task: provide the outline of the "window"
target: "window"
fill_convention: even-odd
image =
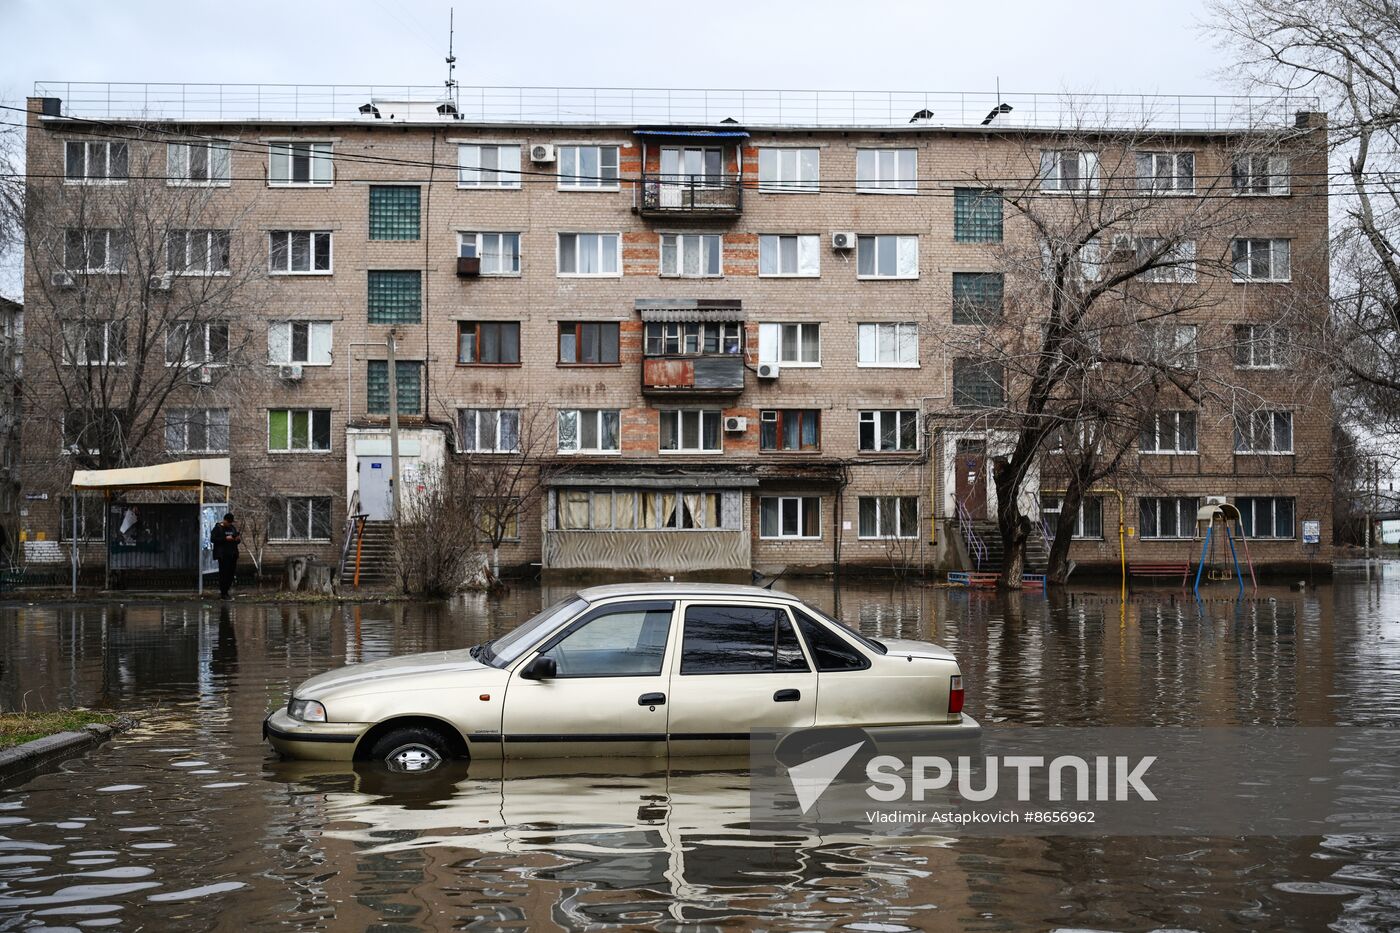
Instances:
[[[1077,539],[1103,539],[1103,499],[1099,497],[1085,497],[1081,501],[1073,526],[1071,537]],[[1041,517],[1053,536],[1056,532],[1063,507],[1063,498],[1059,496],[1043,496],[1041,500]]]
[[[325,541],[330,539],[330,523],[331,500],[329,496],[311,496],[307,497],[279,497],[269,500],[269,519],[268,536],[270,540],[286,541],[297,540]]]
[[[269,362],[279,364],[329,365],[332,361],[332,347],[333,323],[328,321],[286,321],[270,323],[268,329]]]
[[[1233,278],[1236,282],[1256,281],[1267,282],[1288,282],[1291,276],[1291,241],[1287,239],[1235,239],[1232,244]]]
[[[792,149],[761,147],[759,151],[759,190],[765,192],[788,193],[817,191],[819,186],[819,148],[796,148]]]
[[[656,490],[619,488],[560,488],[555,495],[554,527],[563,530],[673,531],[737,529],[738,510],[732,510],[727,520],[723,506],[725,494],[714,490]]]
[[[395,367],[398,410],[399,415],[418,415],[421,411],[421,361],[398,360]],[[367,364],[367,415],[387,415],[389,411],[389,387],[388,364],[386,360],[369,360]]]
[[[818,496],[762,496],[760,500],[760,537],[772,539],[790,538],[797,539],[819,539],[821,535],[820,519],[821,502]]]
[[[222,365],[228,363],[229,339],[229,327],[227,323],[211,321],[199,323],[178,323],[170,325],[166,337],[166,365],[202,366],[207,365]]]
[[[1235,365],[1240,368],[1279,368],[1284,367],[1288,348],[1288,330],[1282,326],[1267,324],[1246,324],[1234,326],[1234,349]]]
[[[1196,253],[1196,241],[1189,240],[1172,243],[1163,238],[1142,237],[1135,241],[1136,262],[1138,266],[1150,266],[1140,275],[1143,280],[1155,283],[1193,283],[1197,281]]]
[[[975,359],[954,359],[952,373],[953,403],[955,408],[996,408],[1004,405],[1004,371],[1001,364]]]
[[[961,243],[1000,243],[1003,237],[1003,205],[999,191],[970,188],[954,188],[954,241]]]
[[[737,355],[743,352],[743,324],[738,322],[684,323],[675,322],[648,322],[645,326],[645,355],[650,356],[689,355]]]
[[[185,275],[224,274],[229,273],[230,247],[230,232],[226,230],[173,230],[167,232],[166,246],[167,269],[172,272]]]
[[[520,411],[515,409],[458,409],[458,452],[503,453],[514,453],[519,451]]]
[[[616,234],[584,233],[560,233],[558,237],[558,274],[568,276],[615,276],[620,274],[620,236]]]
[[[520,322],[474,322],[460,321],[458,325],[458,363],[477,365],[520,365]]]
[[[458,186],[462,188],[481,188],[512,189],[521,188],[521,151],[519,145],[459,145],[458,150],[458,161],[459,165]]]
[[[1293,454],[1293,417],[1291,412],[1262,410],[1235,416],[1235,453],[1240,454]]]
[[[759,235],[759,275],[767,277],[814,277],[820,275],[820,264],[819,235]]]
[[[660,410],[659,415],[660,432],[659,447],[661,451],[678,452],[717,452],[721,450],[720,427],[722,413],[718,410]]]
[[[65,143],[65,181],[83,183],[104,182],[125,182],[128,176],[128,147],[126,142],[108,141],[84,141],[70,140]]]
[[[276,186],[327,186],[333,184],[332,142],[278,142],[271,143],[269,149],[270,157],[269,184]]]
[[[272,231],[269,236],[270,273],[275,274],[329,274],[332,270],[332,233],[328,231]]]
[[[71,365],[123,365],[126,361],[125,355],[127,330],[126,321],[65,321],[62,326],[64,344],[63,351],[64,362]]]
[[[911,279],[918,278],[918,237],[913,235],[863,235],[857,237],[857,275],[861,278],[888,278]]]
[[[912,322],[902,323],[867,323],[858,325],[858,365],[865,366],[898,367],[915,367],[919,365],[917,324]]]
[[[90,495],[78,497],[77,506],[77,539],[81,541],[102,541],[105,537],[106,499]],[[71,541],[74,537],[74,503],[71,495],[58,497],[60,501],[60,524],[58,537],[60,541]]]
[[[1197,413],[1193,411],[1162,411],[1154,413],[1140,434],[1139,450],[1144,453],[1177,454],[1197,452]]]
[[[370,270],[368,274],[368,324],[421,324],[421,273],[416,270]]]
[[[90,409],[71,409],[64,412],[61,421],[61,432],[62,452],[68,454],[86,453],[93,456],[99,455],[108,441],[122,436],[122,428],[115,412]]]
[[[878,496],[874,497],[859,497],[858,505],[859,515],[859,537],[866,539],[883,539],[914,538],[918,536],[918,496]]]
[[[593,453],[616,452],[620,449],[620,411],[615,409],[561,409],[558,413],[558,450],[562,453]]]
[[[1143,325],[1141,335],[1143,356],[1148,360],[1161,366],[1180,369],[1195,369],[1197,365],[1197,325],[1151,322]]]
[[[722,275],[722,237],[717,235],[681,234],[661,234],[660,275],[665,276],[698,277],[717,277]]]
[[[820,323],[764,323],[759,325],[759,358],[761,362],[777,362],[784,366],[803,367],[821,366]]]
[[[863,452],[905,452],[917,450],[919,445],[917,409],[902,410],[863,410],[858,413],[858,447]]]
[[[680,668],[680,675],[804,672],[810,669],[785,610],[773,607],[720,605],[716,606],[688,606],[685,613]]]
[[[1084,193],[1097,191],[1099,184],[1099,162],[1097,153],[1084,151],[1062,150],[1042,150],[1040,156],[1040,191],[1045,192],[1075,192]]]
[[[561,364],[578,365],[611,365],[619,363],[619,324],[615,322],[560,322],[558,330],[559,336],[559,347],[558,360]]]
[[[1196,536],[1196,518],[1198,499],[1194,497],[1145,497],[1139,499],[1139,537],[1144,539],[1161,538],[1192,538]]]
[[[88,274],[117,273],[125,271],[125,238],[122,229],[91,229],[69,228],[65,230],[64,253],[64,266],[67,271]]]
[[[857,191],[865,193],[903,193],[917,190],[917,166],[916,149],[857,149]]]
[[[841,671],[866,669],[871,665],[861,652],[843,638],[832,632],[828,626],[820,623],[799,609],[793,608],[792,613],[812,655],[819,672]]]
[[[817,451],[820,447],[820,411],[816,409],[761,410],[760,417],[760,449],[766,451]]]
[[[1139,152],[1135,155],[1137,190],[1142,191],[1189,193],[1194,191],[1194,152]]]
[[[167,451],[173,453],[226,452],[229,448],[229,410],[225,408],[172,408],[165,411],[165,445]]]
[[[230,148],[227,142],[191,142],[187,143],[168,143],[167,148],[167,183],[171,185],[228,185],[230,180]]]
[[[369,189],[369,240],[418,240],[420,235],[420,187],[407,185],[372,185]]]
[[[660,174],[662,182],[690,187],[720,187],[724,182],[723,153],[719,147],[663,147],[660,152]]]
[[[1291,186],[1289,157],[1273,155],[1246,155],[1236,158],[1232,165],[1232,187],[1235,195],[1289,195]]]
[[[569,145],[558,147],[559,171],[558,188],[572,190],[601,189],[617,189],[619,185],[619,146],[587,146]]]
[[[520,275],[521,269],[520,234],[495,232],[460,232],[459,237],[459,257],[480,258],[480,275],[501,276]]]
[[[1003,273],[980,273],[954,272],[952,276],[952,324],[986,325],[998,322],[1002,316],[1004,289]]]
[[[1248,538],[1266,538],[1291,539],[1295,537],[1295,499],[1283,497],[1238,497],[1234,502],[1240,513],[1242,533]]]
[[[322,452],[331,450],[331,409],[269,409],[268,414],[268,438],[267,449],[271,452]]]
[[[555,660],[558,678],[589,677],[647,676],[660,674],[670,629],[674,604],[668,602],[636,603],[601,608],[575,624],[538,655]]]
[[[500,532],[499,541],[520,541],[519,525],[523,507],[520,498],[488,497],[484,496],[477,499],[475,504],[477,527],[482,539],[489,542]]]

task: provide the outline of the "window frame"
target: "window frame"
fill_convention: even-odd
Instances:
[[[483,277],[520,278],[523,272],[523,259],[521,243],[521,233],[512,231],[476,231],[458,230],[458,256],[468,258],[465,249],[470,239],[474,258],[480,259],[479,275]],[[486,264],[485,241],[488,237],[496,237],[499,243],[504,244],[506,238],[514,238],[513,264],[515,268],[511,271],[489,271]],[[505,256],[504,251],[498,250],[498,255]]]
[[[1041,195],[1075,195],[1098,194],[1100,184],[1100,157],[1097,151],[1072,149],[1041,149],[1038,178],[1038,190]],[[1079,181],[1075,187],[1064,187],[1063,166],[1071,156],[1074,160]]]
[[[562,320],[557,323],[556,338],[556,366],[560,367],[605,368],[621,366],[620,335],[620,321],[606,320],[593,321],[587,320]],[[610,329],[612,338],[612,353],[614,360],[591,362],[579,359],[584,343],[583,336],[585,327],[598,328],[597,347],[604,348],[604,336]],[[567,329],[573,329],[574,353],[575,358],[572,362],[563,359],[564,337]]]
[[[921,497],[917,495],[874,495],[857,497],[857,518],[856,527],[858,540],[873,541],[893,541],[918,539],[922,525],[921,516]],[[873,503],[876,534],[868,535],[863,532],[865,503]],[[885,514],[890,503],[894,503],[895,534],[885,534]],[[905,503],[912,500],[914,504],[913,528],[905,528]]]
[[[334,271],[334,239],[333,230],[299,229],[268,230],[268,268],[270,276],[325,276],[332,275]],[[296,254],[293,239],[299,235],[307,236],[306,255],[309,267],[305,270],[292,269],[293,261]],[[324,238],[327,269],[316,269],[316,261],[319,254],[317,243],[320,238]],[[279,251],[274,239],[280,236],[285,237],[285,246],[280,248],[285,257],[285,268],[278,268],[275,264],[275,258]]]
[[[229,365],[230,333],[229,321],[217,320],[191,322],[175,321],[167,326],[164,362],[166,367],[220,367]],[[221,327],[224,332],[224,358],[220,361],[211,356],[211,333]],[[188,355],[190,347],[190,330],[192,326],[198,328],[203,350],[203,358],[190,358]],[[180,345],[182,350],[179,358],[172,358],[171,347],[177,329],[184,335]]]
[[[823,539],[822,510],[822,497],[818,495],[769,495],[757,497],[759,509],[759,539],[778,541],[819,541]],[[816,503],[814,524],[817,533],[813,535],[783,533],[784,502],[797,502],[797,521],[799,528],[807,525],[807,514],[811,503]],[[777,529],[775,534],[765,534],[763,528],[764,502],[776,502],[776,521]]]
[[[776,146],[759,146],[758,151],[758,191],[765,193],[790,194],[820,194],[820,147]],[[803,153],[812,153],[816,176],[809,180],[802,179]],[[792,161],[795,171],[793,179],[785,178],[782,163],[786,153],[793,153]],[[765,181],[765,160],[773,170]]]
[[[1139,432],[1138,453],[1156,456],[1191,456],[1200,454],[1199,420],[1198,411],[1193,409],[1171,409],[1154,411],[1148,425]],[[1195,442],[1190,448],[1181,448],[1182,422],[1188,416],[1191,421],[1190,433]],[[1171,427],[1172,447],[1163,447],[1163,418],[1171,418]],[[1142,440],[1150,431],[1153,438],[1153,447],[1142,447]]]
[[[820,321],[804,321],[800,322],[763,322],[759,324],[759,361],[776,363],[783,368],[820,368],[822,364],[822,330]],[[803,339],[809,328],[816,331],[816,360],[788,359],[783,356],[786,343],[786,335],[790,327],[795,330],[795,344],[800,354],[805,345]],[[767,344],[771,345],[772,353],[768,352]]]
[[[270,365],[291,365],[328,367],[334,365],[334,322],[330,320],[291,319],[280,321],[268,321],[268,361]],[[326,331],[327,358],[323,361],[313,361],[309,359],[313,342],[312,327],[324,327]],[[286,343],[288,360],[277,359],[274,355],[275,342],[272,331],[278,327],[288,327]],[[295,331],[298,326],[304,326],[307,330],[306,336],[307,360],[294,360],[296,342]]]
[[[64,235],[63,271],[73,275],[120,275],[126,273],[126,238],[124,229],[113,227],[65,227]],[[103,238],[103,266],[90,266],[92,236],[100,234]],[[70,260],[69,251],[72,238],[75,234],[81,237],[83,265],[75,267]],[[119,248],[114,250],[114,244]]]
[[[857,323],[857,368],[889,368],[916,369],[921,367],[921,354],[919,344],[919,330],[917,321],[868,321]],[[895,328],[894,336],[896,351],[904,344],[900,337],[904,328],[911,328],[913,332],[913,343],[914,357],[912,362],[883,362],[879,361],[881,328]],[[864,328],[874,328],[873,345],[876,354],[872,360],[865,360],[861,358],[862,334]]]
[[[724,278],[724,247],[722,234],[708,233],[660,233],[658,243],[658,276],[664,278]],[[684,261],[685,241],[691,239],[699,239],[699,257],[702,270],[709,268],[711,264],[708,260],[713,258],[717,271],[713,272],[704,271],[689,273],[684,271]],[[671,252],[676,271],[666,271],[667,239],[674,241]]]
[[[650,358],[744,357],[745,327],[742,321],[703,321],[699,322],[649,321],[643,324],[643,357]],[[721,349],[711,352],[704,350],[710,330],[717,331],[716,344]],[[730,336],[736,339],[734,352],[730,352],[724,349]],[[696,349],[692,351],[685,348],[693,335]],[[674,351],[666,349],[673,341],[676,347]],[[660,350],[654,350],[654,345],[659,342]],[[660,334],[659,340],[654,338],[659,328]]]
[[[1253,456],[1296,456],[1296,428],[1293,411],[1280,409],[1261,409],[1245,413],[1244,417],[1249,419],[1249,430],[1247,435],[1241,428],[1240,414],[1236,414],[1233,419],[1234,443],[1233,451],[1236,455]],[[1256,447],[1256,420],[1267,416],[1269,447],[1263,448]],[[1281,423],[1287,423],[1288,444],[1286,448],[1278,447]]]
[[[560,455],[573,456],[617,456],[621,454],[622,444],[622,431],[621,408],[561,408],[556,411],[556,450]],[[616,421],[617,446],[612,448],[598,446],[590,447],[583,446],[583,423],[589,417],[595,421],[594,429],[596,438],[600,440],[605,436],[604,426],[607,414],[613,415]],[[563,429],[565,416],[570,414],[574,417],[576,443],[574,447],[565,447],[563,443]]]
[[[461,454],[516,455],[521,454],[520,437],[522,409],[516,408],[478,408],[462,407],[456,409],[455,430],[456,437],[455,452]],[[494,434],[495,446],[488,448],[484,448],[480,446],[482,415],[488,413],[494,416],[495,424]],[[503,416],[512,413],[515,417],[515,445],[510,448],[501,448],[500,443]],[[462,446],[465,435],[464,424],[464,416],[466,412],[474,412],[473,424],[476,431],[472,447]]]
[[[1254,370],[1258,371],[1281,370],[1288,368],[1286,358],[1288,347],[1288,328],[1278,324],[1247,322],[1233,325],[1232,334],[1234,345],[1234,368],[1241,370]],[[1270,362],[1264,363],[1258,362],[1260,348],[1267,348]],[[1241,351],[1247,352],[1248,360],[1241,363]]]
[[[822,450],[822,408],[784,408],[782,409],[762,409],[759,413],[759,449],[761,453],[795,454],[818,453]],[[810,416],[815,419],[815,442],[810,445],[804,445],[801,439],[804,432],[804,424]],[[794,447],[785,446],[788,422],[795,417],[797,421],[798,444]],[[765,424],[774,424],[774,445],[768,446],[765,442]]]
[[[647,532],[651,533],[738,532],[743,530],[741,518],[735,512],[725,515],[726,490],[713,488],[686,489],[619,486],[558,487],[549,502],[551,531],[582,532]],[[686,495],[702,497],[702,508],[713,502],[717,524],[712,526],[698,522],[692,513],[691,521],[695,524],[685,525]],[[576,526],[567,519],[568,499],[572,494],[586,497],[587,518],[585,527]],[[676,507],[673,512],[674,524],[658,525],[645,524],[649,509],[659,518],[665,519],[662,496],[672,496]],[[620,497],[630,497],[631,504],[628,510],[631,520],[630,526],[618,523]],[[599,522],[597,505],[603,495],[608,498],[606,524]]]
[[[857,426],[857,450],[863,454],[894,455],[916,453],[920,450],[922,442],[918,409],[859,409],[858,413]],[[885,434],[885,422],[893,416],[896,447],[889,449],[883,448],[880,443]],[[912,419],[914,426],[914,447],[902,446],[905,421]],[[862,438],[866,424],[870,426],[874,446],[866,447]]]
[[[1238,284],[1286,284],[1292,281],[1291,273],[1292,269],[1291,256],[1292,237],[1236,237],[1231,239],[1231,281]],[[1240,263],[1242,259],[1252,270],[1255,252],[1259,243],[1267,243],[1269,251],[1269,274],[1266,278],[1240,274]],[[1279,253],[1277,246],[1280,242],[1286,244],[1287,269],[1284,275],[1279,276],[1277,257]],[[1240,244],[1245,244],[1245,254],[1242,258],[1237,249]]]
[[[286,188],[325,188],[334,186],[335,176],[334,141],[328,140],[268,140],[267,187]],[[295,181],[294,149],[301,146],[307,147],[307,181]],[[280,157],[286,159],[287,179],[281,182],[274,177],[274,167],[279,157],[278,149],[286,150]],[[327,167],[327,177],[323,180],[316,180],[316,164],[323,161]]]
[[[1188,196],[1196,194],[1196,151],[1187,149],[1170,150],[1134,150],[1134,168],[1135,190],[1144,194],[1171,196]],[[1169,184],[1164,187],[1159,183],[1164,176],[1158,166],[1162,159],[1170,160]],[[1191,168],[1189,176],[1184,176],[1181,170],[1184,159],[1189,159]],[[1144,160],[1151,171],[1147,174],[1143,174]],[[1183,187],[1180,182],[1184,179],[1189,182],[1189,187]]]
[[[266,452],[270,455],[279,456],[293,454],[332,454],[334,450],[334,437],[332,431],[333,410],[329,408],[303,407],[271,407],[266,409],[265,428]],[[287,447],[274,447],[272,443],[273,419],[276,412],[286,412]],[[293,446],[296,431],[294,421],[297,414],[303,414],[306,418],[306,434],[308,446],[303,448]],[[316,429],[315,422],[320,414],[324,414],[327,444],[324,448],[315,447]]]
[[[127,365],[126,346],[128,334],[127,322],[123,320],[82,320],[66,319],[60,321],[60,333],[63,343],[61,357],[64,365],[77,366],[123,366]],[[88,329],[99,325],[102,329],[102,358],[98,360],[91,360],[87,358],[86,350],[88,338]],[[62,330],[69,327],[80,328],[80,339],[76,344]],[[113,354],[114,345],[113,334],[114,327],[120,330],[119,338],[115,343],[116,355]],[[72,356],[71,351],[76,347],[81,347],[84,351],[79,358]]]
[[[1232,195],[1239,197],[1286,197],[1291,195],[1292,159],[1287,155],[1255,154],[1239,154],[1231,162]],[[1264,190],[1257,190],[1258,169],[1261,158],[1263,160],[1265,184]],[[1283,179],[1277,187],[1273,182],[1276,178]],[[1248,163],[1242,172],[1240,163]],[[1276,166],[1281,166],[1281,171],[1275,171]]]
[[[1241,506],[1248,502],[1250,531],[1248,540],[1286,541],[1298,539],[1297,496],[1235,496],[1233,503],[1241,514],[1240,529],[1244,535],[1244,519],[1245,509]],[[1291,519],[1289,533],[1285,535],[1278,534],[1279,516],[1278,504],[1282,501],[1290,502]],[[1266,535],[1259,534],[1258,514],[1259,504],[1268,502],[1270,534]]]
[[[275,526],[269,520],[268,537],[269,543],[297,542],[329,542],[333,539],[331,496],[285,495],[270,497],[269,512],[273,511],[272,503],[281,503],[284,510],[285,527],[289,534],[284,537],[274,537],[272,531]],[[289,533],[293,531],[292,508],[294,503],[306,503],[306,536],[294,536]],[[326,523],[327,535],[323,537],[314,537],[315,523],[314,510],[318,502],[324,502],[326,510]]]
[[[1198,530],[1196,522],[1196,515],[1200,505],[1200,497],[1196,496],[1156,496],[1138,497],[1138,536],[1140,540],[1194,540],[1198,538]],[[1172,535],[1160,534],[1163,503],[1171,503],[1176,512],[1174,519],[1177,533]],[[1157,533],[1149,535],[1144,532],[1144,524],[1142,520],[1144,503],[1152,502],[1155,513],[1154,522]],[[1192,503],[1188,510],[1190,528],[1188,534],[1181,534],[1182,507],[1185,502]]]
[[[165,418],[163,438],[165,452],[173,454],[192,454],[227,453],[231,450],[230,429],[230,409],[222,407],[174,406],[164,410]],[[189,445],[190,426],[199,422],[190,416],[196,413],[201,413],[206,440],[206,445],[201,447],[193,447]],[[172,416],[182,412],[186,415],[179,421],[185,444],[180,447],[171,447]],[[215,416],[222,412],[222,429],[225,446],[221,447],[211,445],[219,428]]]
[[[107,140],[84,137],[63,139],[63,184],[68,185],[92,185],[96,186],[125,184],[129,181],[130,171],[130,148],[128,142],[121,140]],[[88,169],[91,163],[90,151],[93,146],[103,148],[104,174],[99,176],[91,175]],[[70,157],[72,145],[81,145],[83,153],[83,175],[73,177]],[[125,152],[125,172],[116,178],[112,176],[113,161],[112,153],[114,146]]]
[[[1081,498],[1070,540],[1083,540],[1100,541],[1105,540],[1103,507],[1104,496],[1089,495]],[[1059,495],[1041,496],[1040,519],[1053,530],[1063,509],[1063,496]],[[1091,502],[1097,503],[1098,513],[1098,535],[1086,534],[1085,507]],[[1047,500],[1056,502],[1056,506],[1052,508],[1046,505]],[[1047,517],[1053,514],[1058,518],[1053,522]]]
[[[759,234],[759,254],[758,277],[779,279],[784,278],[801,279],[821,278],[821,234]],[[794,272],[783,272],[783,241],[791,238],[794,242],[793,246]],[[765,242],[771,243],[776,252],[776,272],[763,272],[764,264]],[[816,258],[815,271],[802,272],[803,241],[807,240],[810,248],[809,258]]]
[[[522,167],[522,145],[509,143],[473,142],[474,143],[458,143],[456,188],[464,190],[521,190],[523,176]],[[496,150],[497,167],[482,169],[480,154],[483,149]],[[501,169],[500,152],[512,148],[515,152],[514,169]],[[476,150],[477,155],[476,167],[465,165],[464,157],[467,150]],[[480,179],[488,172],[498,179],[505,179],[499,183],[486,183]],[[476,182],[463,182],[463,172],[474,172],[477,176]]]
[[[855,189],[857,194],[888,194],[905,195],[915,193],[919,190],[918,179],[918,147],[889,146],[885,147],[857,147],[855,151],[856,157],[856,184]],[[881,165],[881,153],[894,153],[893,176],[887,179]],[[865,154],[873,154],[874,176],[862,177],[862,163],[871,158]],[[911,170],[906,178],[899,164],[906,155],[912,159]]]
[[[556,145],[556,158],[559,167],[556,190],[561,191],[591,191],[616,192],[621,190],[620,158],[621,146],[616,144],[578,143]],[[585,149],[597,149],[598,177],[592,178],[578,174],[580,154]],[[604,150],[612,150],[612,180],[608,181],[607,167],[603,155]],[[566,151],[574,151],[574,172],[565,172]]]
[[[199,141],[167,142],[167,154],[166,183],[167,187],[231,187],[231,163],[232,149],[229,140],[210,140]],[[206,164],[209,176],[206,180],[191,179],[189,174],[193,154],[196,149],[206,150]],[[217,176],[213,169],[216,161],[222,161],[222,174]],[[221,149],[223,154],[220,160],[216,160],[214,152]],[[184,171],[177,175],[181,164]],[[183,149],[183,156],[175,155]]]
[[[522,322],[518,320],[476,320],[457,320],[456,365],[464,367],[515,368],[522,366],[521,340],[522,334]],[[508,361],[485,361],[481,359],[483,338],[483,327],[491,327],[500,328],[502,332],[513,326],[515,334],[515,359]],[[473,359],[463,359],[462,348],[462,341],[468,328],[474,332],[473,344],[474,348]],[[503,345],[500,333],[496,341],[498,349]]]
[[[587,232],[561,231],[556,234],[556,276],[563,278],[619,278],[623,275],[622,256],[622,234],[618,232]],[[615,272],[563,272],[562,262],[564,253],[563,244],[565,236],[575,238],[574,254],[576,266],[580,255],[578,237],[592,237],[598,239],[597,258],[601,261],[605,254],[603,247],[606,238],[611,237],[616,241],[613,252],[615,260]]]
[[[168,230],[166,234],[165,271],[177,276],[190,277],[227,276],[231,274],[232,230],[202,228],[197,229]],[[171,266],[170,255],[176,237],[182,241],[184,262],[178,269]],[[205,267],[201,269],[191,267],[191,257],[199,250],[201,238]],[[221,234],[224,250],[222,268],[213,268],[214,260],[218,254],[218,240]]]
[[[880,280],[916,280],[920,278],[919,238],[917,234],[857,234],[856,256],[857,280],[863,281]],[[891,241],[895,252],[894,266],[896,271],[891,275],[884,275],[879,272],[881,258],[885,251],[880,245],[885,241]],[[906,248],[911,242],[913,250],[913,274],[902,274],[898,271]],[[872,272],[864,273],[859,272],[862,263],[861,256],[866,253],[866,243],[873,252],[871,259]]]
[[[723,410],[716,408],[658,408],[658,453],[665,456],[689,456],[724,453],[724,442],[722,426],[723,420]],[[685,419],[692,414],[696,420],[695,429],[700,446],[694,447],[683,446],[686,432]],[[705,423],[711,416],[714,421],[714,433],[717,443],[715,447],[704,447]],[[666,425],[667,415],[675,418],[675,447],[665,447],[667,430]]]

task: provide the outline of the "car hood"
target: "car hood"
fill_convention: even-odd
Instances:
[[[470,648],[407,655],[366,663],[349,665],[329,671],[306,680],[295,689],[294,696],[303,699],[319,699],[329,692],[343,692],[346,688],[383,687],[386,681],[434,673],[465,673],[473,671],[492,671],[496,670],[475,660],[470,655]]]
[[[952,652],[934,643],[908,639],[891,639],[881,637],[880,641],[886,647],[888,656],[923,658],[954,661],[955,657]]]

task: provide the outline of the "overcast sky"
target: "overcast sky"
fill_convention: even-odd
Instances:
[[[464,85],[993,91],[999,78],[1003,92],[1229,93],[1234,90],[1218,73],[1216,51],[1199,26],[1206,18],[1203,0],[1144,6],[1113,0],[958,0],[822,0],[685,4],[564,0],[457,2],[458,80]],[[38,81],[408,84],[431,85],[444,79],[449,0],[0,0],[0,102],[21,101]],[[14,268],[0,270],[0,294],[18,293]]]

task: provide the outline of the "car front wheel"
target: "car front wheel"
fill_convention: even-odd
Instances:
[[[409,727],[391,731],[378,739],[370,750],[370,758],[384,763],[389,770],[400,773],[426,773],[436,769],[451,756],[449,746],[442,736],[430,729],[419,727]]]

